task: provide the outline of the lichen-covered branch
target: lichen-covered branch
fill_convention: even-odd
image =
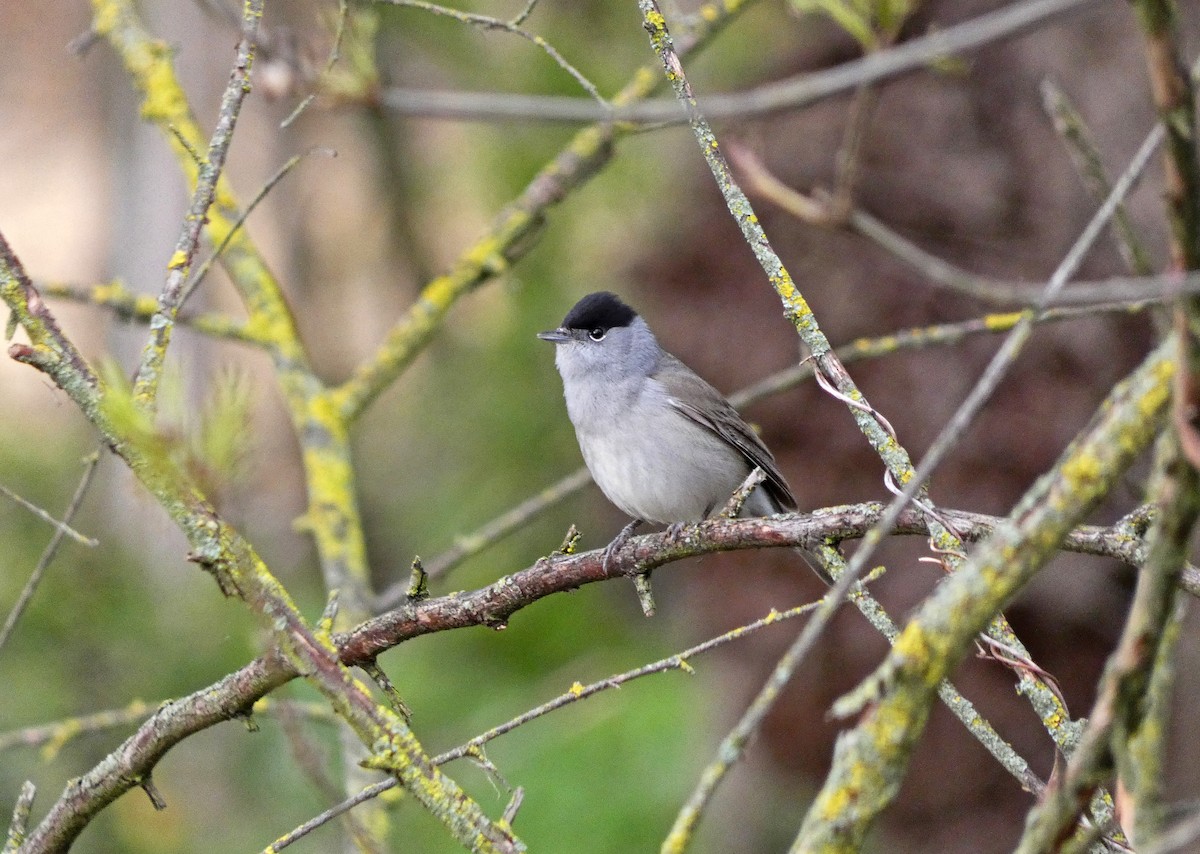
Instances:
[[[1163,162],[1166,179],[1166,200],[1172,235],[1172,253],[1177,270],[1200,270],[1200,162],[1197,158],[1195,109],[1192,82],[1181,56],[1178,41],[1176,4],[1171,0],[1137,0],[1134,5],[1146,37],[1146,57],[1154,103],[1167,138]]]
[[[94,32],[108,41],[120,58],[142,98],[141,115],[160,129],[176,155],[181,169],[193,188],[199,178],[199,167],[191,151],[205,150],[209,141],[198,125],[173,68],[171,47],[147,31],[134,4],[128,0],[92,0]],[[226,268],[247,305],[248,322],[254,326],[256,336],[270,340],[277,359],[289,364],[307,364],[294,321],[279,285],[244,229],[236,228],[240,215],[235,195],[227,178],[222,175],[216,181],[213,201],[207,212],[206,231],[215,245],[232,235],[223,257]]]
[[[963,53],[1013,37],[1098,4],[1100,0],[1021,0],[955,25],[937,29],[903,44],[823,70],[809,72],[736,93],[704,95],[700,103],[705,115],[715,119],[758,117],[802,109],[826,99],[918,69],[927,69],[950,55]],[[610,118],[622,122],[678,123],[684,119],[676,103],[663,99],[611,106],[611,112],[590,98],[517,94],[493,91],[471,92],[390,87],[379,95],[384,106],[399,114],[471,121],[509,121],[517,119],[558,122],[589,122]],[[708,3],[694,16],[698,21],[735,3]]]
[[[424,285],[416,302],[394,326],[375,355],[359,366],[336,393],[336,408],[347,421],[353,421],[397,377],[430,340],[455,302],[488,280],[506,271],[513,261],[528,249],[530,237],[541,227],[548,210],[595,175],[612,156],[613,146],[624,129],[604,116],[600,122],[577,133],[563,150],[536,174],[523,192],[496,216],[486,234],[464,252],[451,270]],[[706,4],[696,16],[698,24],[685,50],[702,46],[754,0],[731,0]],[[649,66],[637,70],[627,84],[609,101],[614,108],[638,102],[661,85],[661,77]]]
[[[431,763],[411,731],[398,716],[378,704],[340,661],[329,635],[312,631],[286,592],[246,540],[222,519],[192,481],[156,444],[153,428],[141,421],[121,390],[102,385],[60,330],[4,238],[0,234],[0,295],[24,326],[33,345],[15,344],[9,350],[14,357],[44,371],[64,390],[188,538],[191,559],[213,574],[222,590],[243,600],[271,633],[279,656],[315,686],[370,750],[373,766],[393,773],[429,811],[442,820],[460,842],[490,851],[518,851],[524,848],[505,827],[488,819],[479,806]],[[98,810],[125,790],[101,770],[102,794],[90,791],[88,777],[74,781],[22,846],[23,853],[65,849]]]
[[[1092,509],[1159,431],[1169,398],[1173,364],[1170,344],[1162,344],[1110,394],[1091,425],[1068,448],[1055,466],[1030,489],[1006,522],[927,598],[901,634],[870,686],[876,690],[857,693],[851,702],[841,702],[836,710],[846,715],[870,699],[861,721],[838,739],[832,768],[796,839],[793,851],[851,851],[860,848],[874,820],[897,792],[912,749],[924,727],[937,687],[963,658],[978,634],[1052,556],[1063,536]]]
[[[134,293],[120,280],[85,286],[75,286],[61,282],[37,282],[36,287],[44,297],[58,298],[108,309],[116,317],[122,320],[148,323],[158,309],[157,299],[151,295]],[[270,345],[271,340],[263,336],[261,329],[252,329],[243,321],[215,313],[192,314],[185,312],[177,316],[176,321],[214,339],[229,339],[262,346]]]
[[[884,508],[878,502],[860,505],[826,508],[810,514],[758,519],[711,520],[688,527],[678,541],[661,533],[632,538],[605,569],[601,551],[555,557],[505,577],[485,588],[412,602],[333,638],[343,665],[351,666],[368,662],[401,643],[431,633],[491,624],[508,619],[525,607],[552,595],[569,592],[583,585],[624,577],[644,569],[719,550],[789,546],[828,539],[834,542],[861,537],[876,525]],[[80,829],[102,808],[138,783],[173,746],[199,731],[251,712],[256,701],[300,675],[288,659],[272,651],[215,683],[158,708],[121,746],[85,775],[60,801],[62,812],[80,816]],[[1084,526],[1071,531],[1062,542],[1063,549],[1135,563],[1141,553],[1140,520],[1127,520],[1108,528]],[[985,540],[1005,521],[995,517],[942,509],[941,513],[969,540]],[[928,536],[930,528],[921,514],[911,511],[903,514],[894,533]]]
[[[167,281],[159,297],[157,309],[150,322],[150,336],[144,347],[134,381],[133,396],[138,405],[151,411],[155,407],[160,377],[178,312],[181,306],[187,280],[200,240],[207,214],[214,201],[217,182],[221,176],[243,101],[250,90],[250,76],[259,24],[263,9],[263,0],[246,0],[243,7],[242,32],[233,69],[222,99],[216,127],[208,144],[205,158],[198,166],[193,194],[176,247],[167,265]]]
[[[1177,607],[1178,579],[1187,559],[1200,505],[1200,474],[1180,453],[1176,436],[1168,432],[1160,442],[1153,499],[1160,509],[1149,535],[1149,553],[1142,571],[1122,636],[1108,662],[1084,736],[1066,771],[1031,814],[1018,853],[1029,854],[1058,850],[1072,832],[1082,804],[1112,776],[1119,755],[1135,809],[1136,844],[1148,842],[1161,828],[1162,804],[1154,796],[1161,788],[1161,779],[1149,780],[1146,775],[1161,772],[1160,761],[1153,758],[1162,750],[1165,733],[1146,730],[1162,722],[1146,715],[1154,665],[1170,666],[1159,660]],[[1128,749],[1133,740],[1154,742],[1149,764]]]

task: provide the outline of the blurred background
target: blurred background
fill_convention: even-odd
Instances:
[[[435,557],[467,533],[581,465],[549,346],[533,338],[590,290],[617,290],[647,318],[666,347],[728,394],[798,360],[798,338],[725,208],[688,129],[673,126],[626,136],[603,171],[552,211],[533,248],[510,270],[458,304],[434,342],[364,416],[355,434],[359,500],[378,586],[406,577],[412,556]],[[330,49],[336,2],[267,3],[269,45],[239,124],[227,171],[245,202],[288,157],[320,146],[337,156],[311,155],[271,191],[247,225],[287,292],[314,364],[325,381],[339,382],[375,349],[427,280],[448,268],[576,131],[565,123],[448,121],[398,115],[368,103],[319,99],[286,130],[279,127],[303,97],[302,67],[322,68]],[[1057,82],[1088,122],[1110,176],[1121,171],[1154,122],[1139,31],[1128,3],[1102,2],[1044,29],[885,83],[863,137],[856,203],[925,249],[977,274],[1038,283],[1048,277],[1096,207],[1041,105],[1041,81]],[[160,131],[141,122],[127,75],[103,39],[80,52],[67,47],[89,28],[89,7],[0,1],[0,228],[37,282],[85,286],[118,278],[137,293],[159,292],[188,192]],[[0,659],[0,732],[189,693],[236,669],[264,648],[249,613],[186,560],[185,540],[114,459],[105,458],[75,526],[101,540],[95,550],[67,544]],[[414,728],[431,753],[448,748],[568,689],[643,664],[822,592],[788,552],[710,556],[655,573],[659,615],[645,620],[629,584],[597,585],[523,609],[503,633],[480,628],[421,638],[380,659],[414,713]],[[779,625],[693,663],[698,673],[657,675],[557,712],[491,744],[487,756],[526,796],[515,827],[533,851],[616,852],[655,850],[703,766],[802,624]],[[932,497],[943,506],[1003,514],[1060,452],[1116,380],[1138,363],[1155,337],[1151,314],[1100,315],[1041,327],[1009,378],[933,481]],[[169,808],[156,813],[141,792],[128,793],[89,826],[76,851],[254,851],[330,804],[306,777],[280,720],[260,715],[258,733],[231,721],[172,749],[154,775]],[[326,600],[310,541],[292,525],[306,505],[297,447],[266,357],[251,348],[183,330],[172,345],[173,403],[164,416],[185,433],[236,375],[249,400],[238,465],[212,483],[221,511],[244,531],[313,619]],[[695,852],[785,851],[827,767],[838,723],[826,718],[830,703],[873,669],[886,646],[853,609],[845,609],[791,685],[699,831]],[[914,326],[977,317],[990,306],[937,288],[862,236],[806,224],[756,200],[761,221],[834,345]],[[1010,851],[1031,798],[939,707],[899,797],[878,826],[871,851]],[[580,86],[530,42],[414,9],[377,6],[357,20],[377,27],[349,42],[374,48],[382,86],[580,96]],[[1120,629],[1133,577],[1128,568],[1066,555],[1046,569],[1007,614],[1039,664],[1059,679],[1074,716],[1086,714],[1100,669]],[[880,463],[840,404],[809,383],[747,409],[794,487],[802,509],[886,498]],[[66,505],[96,438],[72,405],[37,372],[0,358],[0,482],[57,515]],[[730,92],[854,59],[861,46],[828,18],[773,0],[747,11],[687,67],[697,92]],[[1000,339],[977,337],[951,349],[918,351],[851,366],[856,381],[918,458],[978,377]],[[541,2],[527,22],[608,95],[653,58],[634,3]],[[718,138],[753,150],[780,178],[800,190],[832,186],[852,95],[772,117],[716,122]],[[141,5],[149,27],[175,49],[176,66],[203,127],[212,127],[239,33],[219,1],[151,0]],[[576,522],[585,549],[605,545],[625,520],[590,486],[437,582],[433,594],[480,587],[549,553]],[[0,762],[0,811],[8,811],[24,778],[39,784],[35,816],[132,730],[87,734],[51,757],[31,748],[7,749]],[[1053,746],[1002,666],[969,660],[955,682],[1045,779]],[[132,367],[145,333],[104,309],[57,300],[52,308],[88,356]],[[14,601],[52,530],[6,500],[0,506],[0,612]],[[939,579],[919,540],[887,544],[876,593],[900,620]],[[1167,266],[1159,168],[1154,165],[1128,205],[1157,270]],[[443,830],[411,802],[395,805],[395,851],[456,851]],[[901,33],[904,39],[1007,5],[987,0],[919,3]],[[1200,790],[1200,742],[1175,732],[1167,792],[1184,799]],[[1193,617],[1180,647],[1179,709],[1198,703],[1200,646]],[[447,769],[495,816],[509,798],[480,770],[460,761]],[[232,287],[215,271],[189,306],[241,316]],[[1126,272],[1113,241],[1101,241],[1079,277],[1091,280]],[[1096,519],[1110,522],[1140,502],[1143,469]],[[341,831],[333,824],[294,846],[293,851],[333,851]],[[459,8],[509,18],[522,4],[472,2]],[[1200,19],[1187,8],[1184,44],[1194,56]],[[309,726],[319,750],[334,750],[328,724]],[[298,683],[280,695],[313,699]]]

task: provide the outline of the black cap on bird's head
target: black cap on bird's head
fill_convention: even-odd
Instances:
[[[585,333],[594,340],[601,340],[610,329],[629,326],[637,316],[636,312],[613,293],[605,291],[590,294],[579,300],[573,308],[569,311],[558,329],[539,333],[538,337],[546,341],[559,342],[580,337],[580,333]]]
[[[615,327],[628,326],[638,314],[613,293],[605,291],[590,294],[584,297],[568,312],[562,324],[563,328],[590,330],[596,328],[610,329]]]

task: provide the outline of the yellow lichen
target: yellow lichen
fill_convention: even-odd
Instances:
[[[1009,313],[994,313],[986,315],[983,319],[985,328],[991,331],[1002,331],[1010,329],[1018,323],[1024,315],[1024,312],[1011,312]]]

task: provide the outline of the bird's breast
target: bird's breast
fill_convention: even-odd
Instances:
[[[571,413],[581,450],[592,476],[609,500],[630,516],[661,524],[704,519],[715,507],[720,507],[749,471],[749,466],[736,450],[671,407],[666,400],[642,397],[619,409],[609,399],[606,412],[585,408],[579,421]]]

